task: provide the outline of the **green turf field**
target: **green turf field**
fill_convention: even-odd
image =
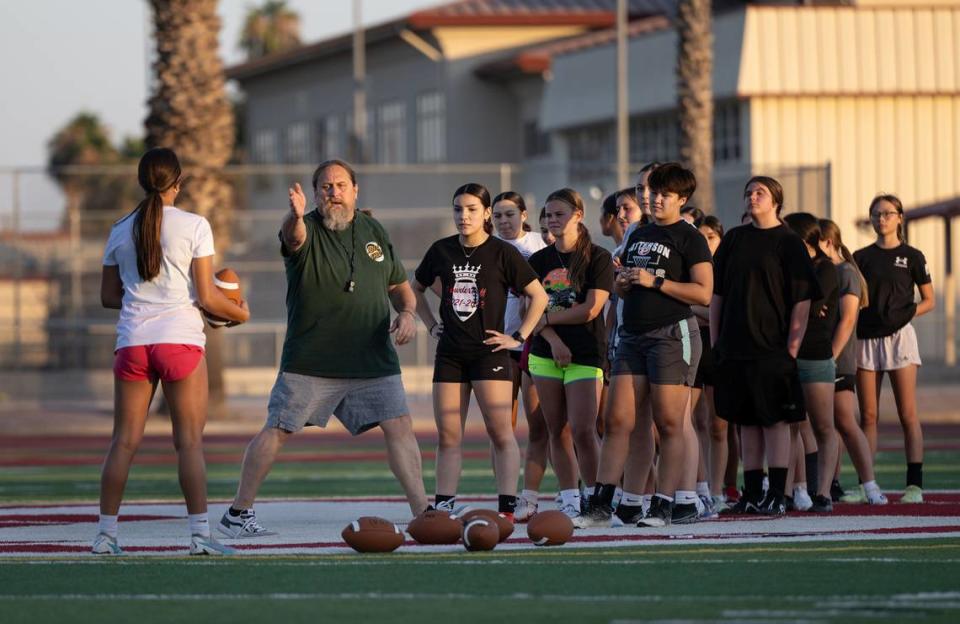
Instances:
[[[440,620],[455,622],[495,622],[503,620],[601,622],[624,621],[835,622],[956,622],[960,620],[959,543],[940,540],[919,540],[911,543],[893,542],[772,545],[733,545],[721,547],[659,547],[567,550],[563,549],[477,554],[238,558],[222,560],[150,559],[127,558],[104,562],[86,557],[71,561],[3,562],[0,566],[0,618],[4,623],[89,622],[329,622],[352,621],[409,622]]]

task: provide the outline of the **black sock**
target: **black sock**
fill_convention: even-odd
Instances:
[[[818,462],[818,451],[813,451],[815,452],[805,454],[805,459],[804,457],[807,481],[807,492],[811,497],[817,493],[819,489]]]
[[[241,515],[243,511],[246,511],[243,509],[237,509],[232,506],[228,509],[228,514],[232,517],[237,517]]]
[[[907,463],[907,471],[906,482],[908,486],[914,485],[922,489],[922,468],[923,464],[921,462],[917,463]]]
[[[616,485],[612,484],[602,484],[598,482],[595,485],[593,495],[590,501],[594,504],[608,507],[612,507],[613,498],[615,494]]]
[[[788,469],[785,467],[769,467],[769,488],[768,492],[778,496],[783,497],[785,493],[785,489]]]
[[[744,470],[744,495],[748,500],[759,501],[762,497],[762,492],[763,472],[760,468],[756,470]]]
[[[498,512],[503,513],[514,513],[516,506],[517,497],[512,495],[498,495]]]
[[[455,495],[449,495],[435,494],[435,505],[438,505],[442,503],[450,501],[455,499]]]

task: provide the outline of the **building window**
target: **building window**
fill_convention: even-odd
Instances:
[[[445,161],[446,155],[445,110],[445,98],[443,94],[438,92],[424,93],[417,97],[417,161],[425,163]]]
[[[391,102],[380,105],[378,110],[377,137],[377,162],[384,164],[401,164],[406,162],[406,116],[405,105],[401,102]]]
[[[610,176],[613,171],[613,163],[615,158],[614,135],[614,128],[612,124],[601,124],[577,129],[568,134],[568,143],[570,158],[570,176],[578,182],[600,180]]]
[[[547,133],[542,132],[537,121],[533,120],[524,122],[523,126],[524,136],[524,153],[525,157],[530,158],[542,156],[549,154],[550,150],[550,139]]]
[[[253,158],[254,162],[262,164],[272,164],[277,162],[279,158],[277,133],[275,130],[263,129],[255,132],[253,143]]]
[[[714,161],[718,163],[725,162],[735,162],[741,160],[742,148],[741,141],[740,108],[738,100],[714,104],[714,146]]]
[[[356,154],[353,114],[352,111],[346,114],[345,118],[344,137],[345,135],[344,148],[347,158],[356,162],[377,162],[371,157],[377,155],[376,146],[376,121],[375,112],[372,106],[367,106],[365,115],[366,117],[366,127],[364,139],[363,151],[362,155]]]
[[[340,150],[341,140],[340,133],[341,129],[339,116],[335,115],[328,115],[317,120],[315,127],[315,148],[320,160],[324,160],[341,157]]]
[[[287,127],[284,140],[285,162],[290,163],[304,163],[310,161],[310,144],[309,140],[310,136],[310,130],[308,122],[297,122]]]
[[[678,159],[679,153],[679,128],[675,112],[636,117],[630,120],[630,161],[636,163],[645,163],[653,161],[665,162]]]

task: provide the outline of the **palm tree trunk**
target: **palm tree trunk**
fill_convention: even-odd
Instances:
[[[677,74],[678,110],[681,133],[680,148],[681,158],[694,173],[697,179],[696,205],[708,214],[714,212],[713,155],[713,101],[712,86],[713,46],[711,0],[680,0],[678,4],[677,29],[679,42]]]

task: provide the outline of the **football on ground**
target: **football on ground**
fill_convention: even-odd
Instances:
[[[242,291],[239,278],[234,270],[226,267],[216,272],[214,278],[214,282],[218,289],[227,297],[239,305],[242,301]],[[229,321],[203,310],[203,315],[208,324],[212,327],[217,328],[227,325]]]
[[[460,540],[463,524],[456,516],[447,512],[430,509],[411,521],[406,530],[414,540],[422,545],[455,544]]]
[[[496,522],[485,518],[476,517],[473,520],[464,522],[462,538],[465,548],[469,551],[486,551],[493,550],[500,541],[500,530]]]
[[[574,527],[570,518],[560,511],[555,509],[536,513],[527,524],[527,533],[529,538],[536,546],[550,546],[561,545],[567,542],[573,534]]]
[[[468,512],[461,517],[464,524],[468,523],[474,519],[481,518],[489,520],[495,523],[499,530],[499,543],[505,540],[514,532],[514,524],[504,514],[488,509],[475,509]]]
[[[348,524],[343,530],[341,535],[345,542],[355,550],[362,553],[377,553],[390,552],[398,548],[404,542],[404,535],[394,524],[382,518],[369,516],[364,516]]]

